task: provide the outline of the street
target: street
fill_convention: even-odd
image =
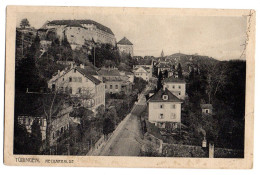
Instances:
[[[130,114],[122,122],[124,122],[121,128],[116,129],[116,130],[99,155],[102,156],[137,156],[139,155],[142,144],[142,137],[141,124],[138,115],[139,115],[145,110],[146,106],[146,102],[145,98],[143,94],[141,94],[137,103],[133,108]]]

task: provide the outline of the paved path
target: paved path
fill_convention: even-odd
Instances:
[[[145,98],[141,93],[141,95],[138,102],[133,108],[133,109],[129,115],[121,122],[123,122],[119,129],[118,127],[113,135],[104,147],[100,154],[98,155],[103,156],[139,156],[142,145],[142,137],[141,125],[140,120],[138,116],[145,110],[146,106],[146,102]]]

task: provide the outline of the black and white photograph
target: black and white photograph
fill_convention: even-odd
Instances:
[[[251,21],[256,11],[248,10],[241,15],[174,15],[163,13],[164,9],[154,9],[154,14],[149,11],[120,9],[115,13],[86,7],[86,11],[82,10],[78,14],[75,8],[72,13],[31,11],[27,12],[16,12],[15,30],[14,77],[13,131],[12,154],[16,156],[31,155],[54,156],[101,156],[189,158],[213,158],[244,159],[245,155],[246,91],[248,62],[247,47],[249,42]],[[19,157],[16,161],[27,161]]]

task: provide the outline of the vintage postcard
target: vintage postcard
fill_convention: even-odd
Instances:
[[[67,166],[110,167],[199,168],[212,168],[247,169],[253,167],[254,82],[255,28],[255,10],[247,10],[140,8],[81,7],[7,6],[6,41],[5,106],[4,161],[5,165],[36,166]]]

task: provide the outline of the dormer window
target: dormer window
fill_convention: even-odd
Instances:
[[[164,95],[162,96],[163,100],[168,100],[168,95]]]

